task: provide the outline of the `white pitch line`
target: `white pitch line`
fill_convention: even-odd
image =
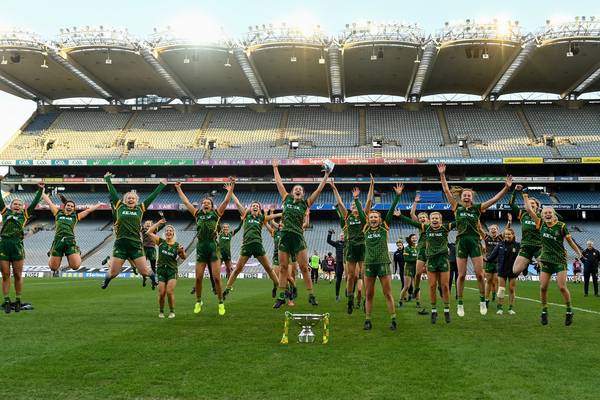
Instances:
[[[572,307],[573,311],[574,310],[590,313],[593,314],[600,315],[600,312],[593,310],[586,309],[578,307]],[[515,298],[520,300],[524,300],[541,304],[541,301],[539,300],[528,298],[527,297],[515,296]],[[549,305],[565,308],[566,308],[566,305],[562,304],[554,303],[546,303]],[[465,289],[467,289],[475,291],[479,291],[479,289],[469,287],[465,287]],[[508,299],[508,296],[504,297]]]

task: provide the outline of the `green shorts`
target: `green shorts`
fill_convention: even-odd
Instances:
[[[557,274],[568,269],[566,264],[560,264],[548,263],[543,261],[541,262],[542,264],[541,271],[547,273],[551,274],[551,275],[556,273]]]
[[[416,275],[416,263],[412,262],[406,262],[404,268],[404,276],[409,276],[413,279]]]
[[[484,265],[484,271],[487,273],[496,273],[498,272],[497,267],[497,263],[487,262],[485,262]]]
[[[426,249],[424,245],[422,248],[418,249],[417,261],[427,262],[426,252]]]
[[[240,255],[244,257],[253,257],[257,258],[265,255],[266,253],[262,244],[263,243],[253,242],[255,243],[250,243],[242,246],[241,250]]]
[[[541,251],[541,246],[522,245],[519,252],[519,256],[521,256],[531,261],[535,258],[537,259],[540,255]]]
[[[55,238],[51,246],[51,256],[58,257],[68,256],[74,254],[80,254],[80,249],[77,245],[74,238],[67,238],[57,239]]]
[[[381,263],[377,264],[369,264],[365,265],[365,276],[368,277],[383,277],[391,274],[390,268],[390,264],[388,263]]]
[[[124,260],[134,260],[141,257],[145,257],[143,245],[141,241],[135,241],[127,239],[116,239],[113,248],[113,257],[118,258]]]
[[[346,248],[345,255],[345,262],[360,262],[364,261],[365,257],[365,243],[357,244],[351,244],[349,243]]]
[[[280,266],[279,255],[278,251],[276,252],[275,252],[272,258],[272,265],[275,266]],[[293,254],[290,258],[290,264],[296,262],[296,256],[294,255]]]
[[[228,250],[220,250],[221,257],[221,261],[224,262],[232,261],[231,260],[231,252]]]
[[[482,256],[482,247],[480,238],[476,236],[463,236],[456,239],[456,252],[457,258],[473,258]]]
[[[147,259],[148,260],[156,260],[156,248],[154,247],[144,247],[144,252]]]
[[[299,252],[303,251],[307,248],[305,240],[303,235],[296,233],[287,231],[283,231],[281,237],[279,244],[279,250],[283,252],[288,253],[292,258],[292,262],[295,262],[295,258]]]
[[[0,240],[0,260],[5,261],[19,261],[24,260],[25,256],[25,252],[23,242],[21,239],[4,238]]]
[[[177,279],[177,270],[173,268],[165,266],[158,266],[157,269],[157,277],[159,282],[167,282],[170,280]]]
[[[206,241],[198,241],[196,248],[196,262],[201,263],[210,263],[219,260],[220,256],[218,246],[216,240],[210,240]]]
[[[434,255],[429,257],[427,265],[427,271],[432,273],[439,272],[449,272],[448,254],[444,253],[440,254]]]

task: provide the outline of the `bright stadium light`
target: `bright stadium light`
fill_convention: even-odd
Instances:
[[[190,62],[190,60],[188,56],[186,55],[183,61],[184,64],[189,64]]]
[[[2,56],[2,59],[0,63],[2,65],[7,65],[8,63],[8,62],[4,56]]]
[[[318,63],[323,65],[324,63],[325,65],[325,58],[322,56],[321,56],[318,61]]]
[[[170,34],[178,39],[183,40],[191,44],[209,44],[221,42],[225,40],[225,35],[222,29],[213,17],[202,15],[196,15],[193,13],[189,13],[174,18],[167,23]]]
[[[290,58],[290,62],[294,63],[297,62],[297,57],[294,55],[293,54]]]
[[[46,59],[44,59],[42,65],[41,63],[40,68],[44,69],[48,69],[49,67],[46,62]]]
[[[231,67],[230,60],[228,56],[226,61],[227,62],[223,65],[228,68]]]

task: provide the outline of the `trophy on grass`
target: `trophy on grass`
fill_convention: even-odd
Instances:
[[[323,314],[296,314],[288,312],[285,312],[284,331],[283,336],[281,340],[281,344],[288,344],[288,340],[289,322],[294,320],[301,329],[301,330],[298,336],[298,343],[313,343],[316,337],[312,329],[323,320],[323,334],[322,343],[327,345],[329,338],[329,313]]]

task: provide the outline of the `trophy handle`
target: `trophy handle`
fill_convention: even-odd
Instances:
[[[327,344],[329,340],[329,313],[328,313],[324,315],[323,322],[323,344]]]
[[[280,344],[288,344],[288,340],[289,320],[289,316],[287,312],[286,313],[284,323],[284,330],[282,338],[280,342]]]

